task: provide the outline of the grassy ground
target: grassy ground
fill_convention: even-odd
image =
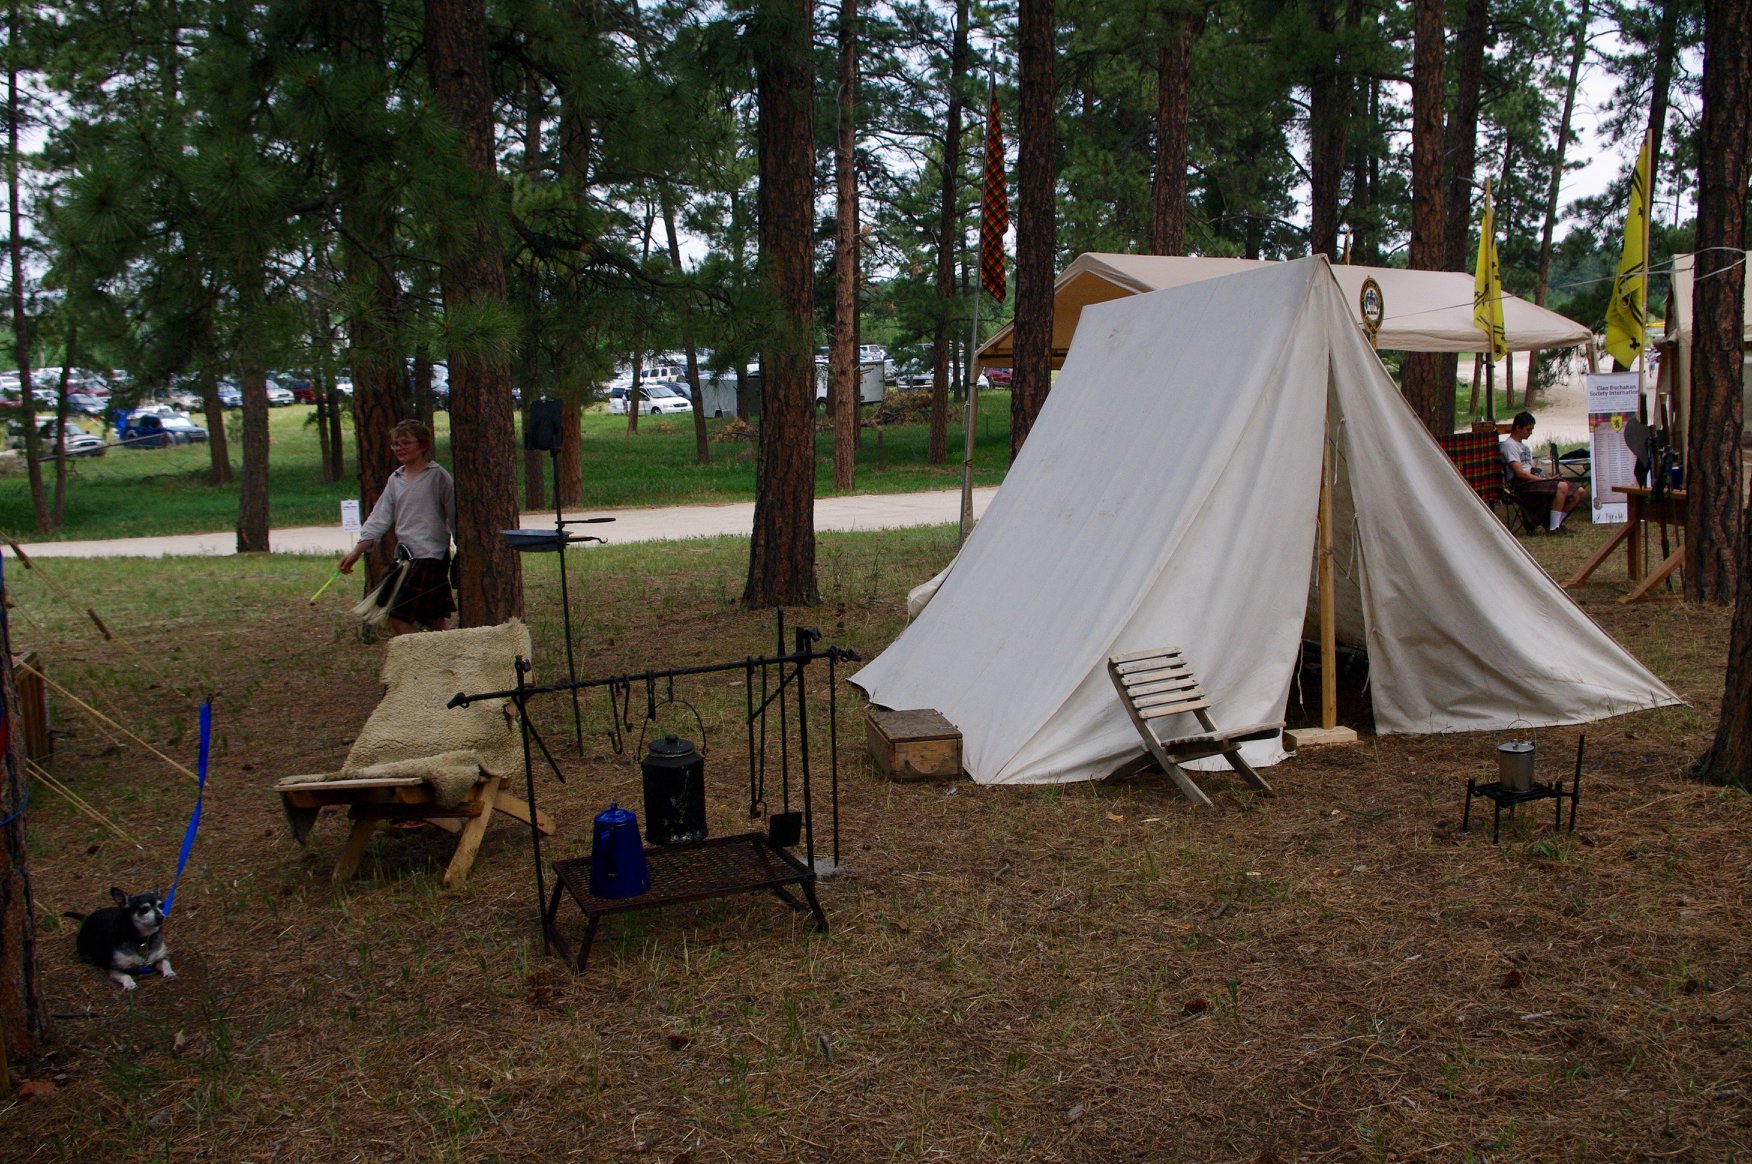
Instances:
[[[208,482],[209,452],[203,445],[155,449],[111,449],[106,457],[74,461],[66,499],[64,529],[52,539],[36,534],[28,484],[22,475],[0,480],[0,530],[20,541],[101,538],[221,531],[236,525],[238,485],[214,486]],[[751,500],[755,495],[755,443],[747,439],[712,439],[709,465],[696,464],[692,419],[642,417],[637,434],[628,435],[626,419],[597,411],[583,417],[584,506],[603,507]],[[274,527],[339,524],[339,502],[358,495],[355,473],[334,484],[322,484],[317,435],[309,423],[312,408],[302,405],[270,411],[270,523]],[[963,435],[958,416],[951,416],[948,462],[928,464],[926,425],[913,423],[865,429],[858,459],[856,492],[898,492],[959,486]],[[998,484],[1008,464],[1009,393],[982,394],[975,467],[976,484]],[[833,495],[833,436],[825,428],[817,435],[818,496]],[[448,415],[437,414],[438,459],[449,462]],[[714,438],[722,437],[734,422],[707,420]],[[231,450],[234,467],[240,464],[241,452],[234,440]],[[512,467],[522,480],[523,457]]]
[[[1160,776],[1109,787],[1007,788],[883,782],[865,764],[854,692],[841,690],[841,827],[848,872],[820,889],[833,932],[820,937],[769,897],[745,897],[607,919],[588,973],[575,978],[540,950],[527,834],[495,824],[465,890],[438,888],[452,838],[428,828],[378,838],[357,881],[329,886],[346,823],[329,813],[304,852],[289,839],[270,785],[283,774],[334,769],[375,701],[381,646],[361,645],[333,605],[307,606],[311,561],[258,556],[192,562],[52,561],[27,574],[8,563],[15,645],[41,652],[50,673],[183,762],[193,764],[191,699],[217,691],[218,737],[204,824],[169,933],[179,977],[124,994],[74,959],[72,928],[58,914],[103,905],[105,889],[166,883],[193,795],[187,779],[59,700],[54,773],[140,841],[136,849],[37,787],[28,833],[56,1040],[49,1059],[20,1069],[49,1094],[0,1100],[0,1159],[22,1160],[1237,1160],[1728,1160],[1752,1157],[1752,1028],[1745,921],[1752,815],[1745,795],[1687,784],[1678,773],[1707,744],[1720,695],[1727,614],[1666,601],[1623,607],[1616,561],[1577,600],[1692,704],[1591,724],[1577,833],[1552,833],[1543,811],[1511,820],[1500,844],[1457,830],[1466,778],[1491,775],[1495,737],[1374,738],[1346,750],[1312,751],[1271,770],[1272,800],[1215,779],[1216,809],[1193,809]],[[571,558],[584,675],[741,658],[771,648],[772,618],[735,609],[747,550],[726,541],[598,548]],[[902,628],[904,590],[954,553],[950,529],[822,537],[822,607],[789,613],[833,643],[874,655]],[[612,715],[600,695],[585,704],[586,756],[561,752],[567,783],[541,778],[539,796],[561,824],[550,854],[584,855],[590,817],[612,799],[639,805],[637,766],[606,743]],[[749,827],[735,678],[680,686],[705,718],[712,828],[719,834]],[[537,563],[526,580],[541,674],[562,667],[553,563]],[[1577,537],[1526,542],[1547,569],[1563,577],[1609,532],[1585,528]],[[1538,733],[1542,777],[1570,763],[1577,730]],[[536,710],[550,741],[570,739],[569,708],[558,699]],[[129,632],[126,652],[91,635],[86,605]],[[816,774],[827,771],[826,706],[812,708]]]

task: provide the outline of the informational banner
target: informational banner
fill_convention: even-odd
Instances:
[[[346,499],[341,502],[341,521],[343,532],[357,533],[361,527],[360,503],[359,499]]]
[[[1625,424],[1638,416],[1638,376],[1636,372],[1590,373],[1587,378],[1589,425],[1591,433],[1592,519],[1595,524],[1617,524],[1627,521],[1627,499],[1618,486],[1635,484],[1635,452],[1628,447],[1623,435]]]

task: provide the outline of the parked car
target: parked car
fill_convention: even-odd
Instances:
[[[207,429],[195,423],[186,415],[178,413],[159,417],[164,430],[170,437],[172,443],[206,443],[209,438]]]
[[[96,396],[82,392],[69,394],[68,401],[69,407],[73,410],[89,416],[101,416],[107,406],[106,401]]]
[[[271,380],[266,390],[267,402],[270,407],[281,407],[290,406],[297,402],[293,392],[279,386]]]
[[[193,423],[185,414],[164,406],[146,406],[132,411],[117,410],[116,429],[118,443],[128,448],[160,448],[175,444],[204,443],[209,439],[207,429]]]
[[[61,431],[61,443],[68,457],[104,456],[107,446],[102,438],[88,433],[69,424]],[[52,456],[55,422],[51,419],[38,427],[45,443],[41,452],[44,457]]]
[[[640,414],[647,415],[690,413],[693,407],[688,398],[667,385],[654,383],[640,385]],[[609,398],[609,413],[615,415],[625,415],[627,411],[627,393],[630,386],[616,385],[611,388]]]
[[[1012,368],[1005,366],[996,366],[984,368],[983,375],[988,384],[996,388],[1006,388],[1010,386],[1012,379]]]
[[[242,397],[241,390],[235,384],[228,382],[221,382],[218,388],[218,395],[221,406],[228,409],[241,408],[242,404]]]

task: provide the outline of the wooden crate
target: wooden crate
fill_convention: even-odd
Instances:
[[[961,775],[961,736],[959,730],[933,709],[887,710],[870,708],[866,717],[868,745],[871,757],[880,771],[893,780],[954,779]]]

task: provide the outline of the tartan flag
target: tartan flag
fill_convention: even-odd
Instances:
[[[1633,365],[1645,346],[1646,326],[1643,298],[1647,267],[1648,208],[1650,188],[1650,141],[1646,136],[1632,179],[1623,246],[1606,315],[1605,349],[1626,368]]]
[[[1476,326],[1488,337],[1490,357],[1494,362],[1506,353],[1506,336],[1504,323],[1499,258],[1494,238],[1494,209],[1489,181],[1487,179],[1480,231],[1479,248],[1475,266],[1474,320]]]
[[[990,98],[985,138],[985,153],[980,231],[980,271],[982,288],[997,301],[1003,302],[1007,292],[1004,249],[1004,238],[1009,225],[1003,140],[997,100],[993,91]]]

